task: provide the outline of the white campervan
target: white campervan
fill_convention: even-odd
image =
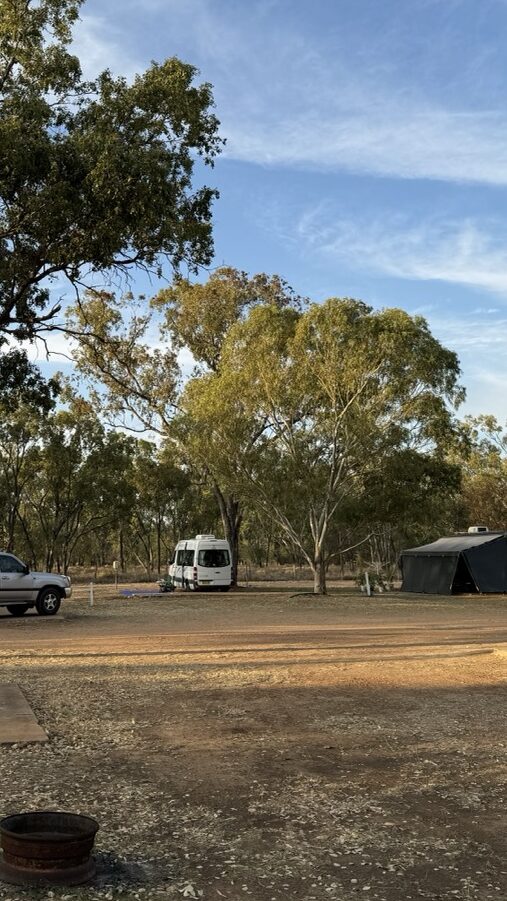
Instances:
[[[213,535],[203,535],[196,535],[194,539],[182,540],[177,544],[169,570],[169,574],[174,587],[189,590],[201,590],[219,589],[224,592],[230,589],[232,573],[231,566],[231,553],[229,544],[226,540],[218,539]]]

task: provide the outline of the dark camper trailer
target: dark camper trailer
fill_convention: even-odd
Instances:
[[[489,532],[480,534],[466,534],[440,539],[432,543],[403,551],[400,562],[402,573],[402,591],[435,594],[472,593],[507,593],[507,532]]]

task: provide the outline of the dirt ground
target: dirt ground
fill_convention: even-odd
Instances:
[[[98,875],[93,885],[76,889],[26,890],[0,884],[0,898],[111,899],[201,898],[205,901],[248,898],[264,901],[324,899],[402,901],[424,898],[484,901],[507,898],[506,812],[507,754],[507,598],[423,598],[395,593],[368,599],[348,588],[324,599],[296,596],[278,586],[227,594],[170,594],[147,598],[118,598],[111,589],[97,595],[92,609],[79,597],[64,604],[58,617],[14,619],[0,612],[0,680],[18,682],[51,740],[46,746],[0,747],[0,815],[32,809],[64,809],[95,815],[101,826],[96,842]]]

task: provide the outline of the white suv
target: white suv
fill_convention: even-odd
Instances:
[[[69,598],[72,592],[70,580],[67,576],[52,573],[38,572],[31,572],[25,564],[12,554],[5,552],[0,552],[0,606],[5,606],[12,616],[23,616],[28,609],[35,607],[39,615],[53,615],[57,613],[62,598]]]

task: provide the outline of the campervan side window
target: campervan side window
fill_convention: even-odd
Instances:
[[[230,563],[230,558],[228,550],[214,548],[208,549],[200,550],[198,556],[198,564],[203,567],[210,568],[216,568],[228,566]]]
[[[194,549],[181,549],[177,551],[176,563],[177,565],[192,566],[194,561]]]

